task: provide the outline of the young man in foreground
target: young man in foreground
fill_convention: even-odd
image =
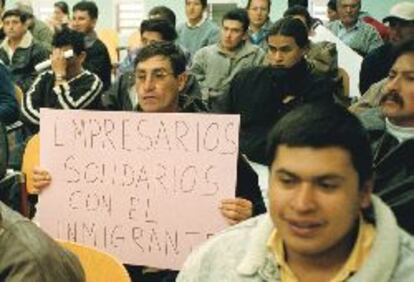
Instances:
[[[311,103],[298,107],[283,117],[270,134],[268,151],[270,175],[269,180],[269,213],[252,219],[225,231],[205,244],[187,260],[177,281],[349,281],[414,281],[414,239],[399,228],[391,211],[379,198],[371,195],[372,187],[372,158],[368,139],[364,130],[358,119],[338,105],[316,104]]]

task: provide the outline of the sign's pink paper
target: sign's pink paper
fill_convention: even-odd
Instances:
[[[41,227],[54,237],[93,246],[115,255],[125,263],[171,269],[179,269],[191,250],[227,225],[218,208],[221,199],[234,198],[235,192],[238,146],[239,115],[188,114],[183,113],[165,114],[60,110],[42,109],[40,137],[41,166],[52,174],[52,185],[40,195],[37,216]]]

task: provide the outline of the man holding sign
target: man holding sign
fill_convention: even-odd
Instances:
[[[205,111],[205,107],[201,102],[178,92],[184,87],[186,80],[186,75],[185,71],[186,65],[185,57],[183,53],[178,47],[171,43],[157,43],[148,46],[142,49],[137,58],[136,73],[136,79],[137,83],[136,90],[140,103],[137,110],[149,113],[168,113],[181,112],[188,113],[201,112]],[[265,208],[259,187],[257,183],[257,176],[251,168],[242,157],[238,157],[237,172],[236,199],[224,199],[219,207],[222,214],[230,224],[234,224],[256,215],[264,212]],[[36,188],[40,190],[48,186],[51,180],[50,174],[41,169],[35,169],[34,178],[34,184]],[[159,281],[165,277],[172,274],[168,271],[162,273],[152,274],[154,281]],[[208,218],[199,218],[205,222]]]

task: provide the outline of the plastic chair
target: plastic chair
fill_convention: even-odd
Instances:
[[[77,243],[66,241],[57,240],[62,246],[77,255],[84,270],[86,279],[86,282],[113,282],[111,281],[124,282],[131,281],[127,271],[120,261],[115,257],[105,252],[92,247],[87,246]]]
[[[118,63],[119,59],[117,49],[119,45],[119,37],[118,32],[112,29],[106,28],[105,29],[101,29],[97,31],[98,38],[104,43],[108,50],[111,60],[112,65],[116,65]]]
[[[141,45],[141,35],[139,30],[135,31],[128,37],[127,46],[128,44],[128,49],[131,50],[137,48],[139,48]]]
[[[346,70],[342,68],[338,68],[338,76],[340,80],[341,78],[343,88],[343,92],[344,96],[349,97],[350,93],[350,79],[349,75],[346,71]]]
[[[15,84],[14,86],[15,90],[15,96],[19,105],[21,106],[23,102],[24,97],[24,93],[23,92],[19,86]]]
[[[40,165],[40,141],[39,134],[34,134],[29,140],[26,145],[23,156],[22,171],[26,177],[26,190],[28,194],[37,194],[37,191],[33,187],[33,180],[32,182],[33,174],[33,168]]]

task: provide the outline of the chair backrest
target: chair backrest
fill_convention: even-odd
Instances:
[[[18,85],[14,85],[15,91],[15,96],[19,105],[22,105],[24,97],[24,94],[20,87]]]
[[[85,273],[86,278],[86,282],[93,282],[97,281],[102,282],[111,281],[124,282],[131,281],[127,271],[120,261],[115,257],[107,253],[97,249],[77,243],[66,241],[57,240],[65,248],[77,255],[80,261]]]
[[[97,32],[98,38],[104,43],[108,50],[111,60],[112,65],[116,64],[119,61],[117,49],[119,45],[119,37],[118,33],[114,30],[109,28],[98,29]]]
[[[350,79],[349,75],[346,71],[345,69],[339,67],[338,70],[338,77],[342,80],[343,92],[344,96],[349,97],[350,93]]]
[[[141,45],[141,35],[139,30],[135,31],[128,37],[127,46],[128,44],[128,49],[131,50],[137,48],[139,48]]]
[[[30,194],[36,194],[37,192],[33,187],[32,174],[33,176],[33,168],[40,165],[40,141],[39,134],[34,134],[29,140],[26,145],[23,156],[22,171],[26,177],[26,191]]]

